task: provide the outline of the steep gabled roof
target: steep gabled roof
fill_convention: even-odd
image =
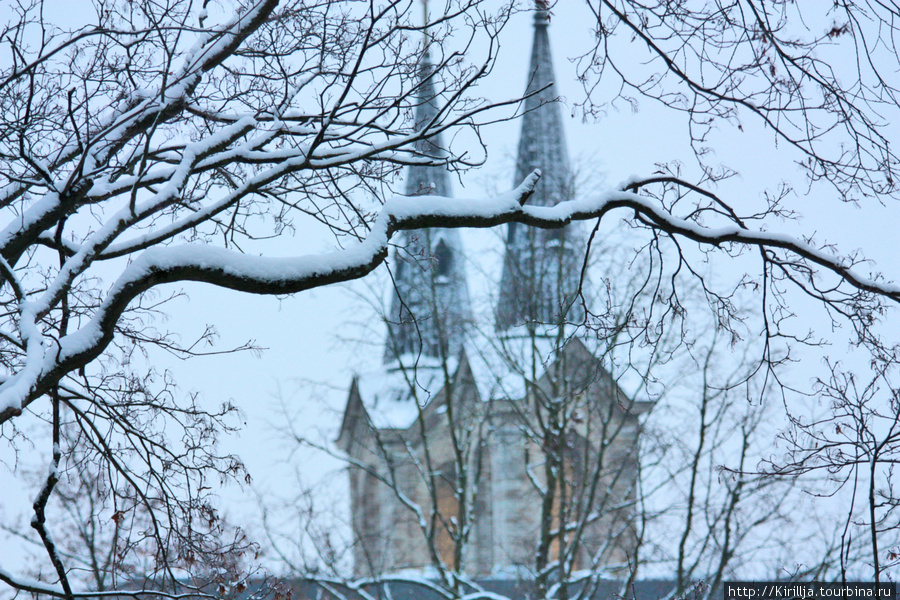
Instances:
[[[616,398],[623,410],[632,414],[642,414],[651,408],[654,402],[641,392],[643,386],[635,372],[628,371],[624,374],[611,375],[605,364],[583,339],[576,337],[567,340],[560,350],[556,350],[556,341],[539,335],[531,338],[498,336],[475,338],[466,343],[465,352],[480,397],[485,400],[522,400],[526,395],[528,373],[521,372],[531,360],[536,360],[538,380],[544,379],[560,360],[564,359],[578,365],[577,372],[581,372],[588,382],[602,382],[609,387],[611,397]]]
[[[365,410],[360,398],[358,386],[358,377],[354,376],[352,380],[348,396],[343,413],[341,425],[337,439],[335,440],[336,446],[344,452],[350,455],[352,442],[356,428],[360,418],[368,419],[365,415]]]
[[[628,393],[620,386],[620,379],[614,378],[609,372],[601,359],[585,343],[581,338],[573,337],[567,341],[553,363],[564,360],[568,363],[566,375],[567,383],[575,388],[593,388],[602,390],[604,396],[613,401],[621,412],[636,415],[642,414],[652,407],[652,401],[642,397],[635,397],[634,392]],[[542,375],[539,385],[546,380],[555,365],[550,363]]]
[[[365,432],[371,427],[381,430],[405,430],[412,426],[418,417],[420,410],[428,406],[444,387],[443,371],[430,365],[419,368],[385,369],[354,375],[343,413],[341,427],[336,443],[337,447],[349,454],[355,440],[360,434],[360,424]]]

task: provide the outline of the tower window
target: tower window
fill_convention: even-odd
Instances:
[[[438,243],[434,251],[435,267],[435,273],[437,277],[448,277],[451,269],[453,257],[451,251],[442,238]]]

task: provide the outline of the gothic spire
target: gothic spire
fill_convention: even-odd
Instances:
[[[501,282],[496,325],[498,331],[504,332],[521,325],[559,324],[564,319],[579,318],[580,308],[575,301],[581,265],[575,245],[578,240],[577,229],[570,227],[558,230],[540,230],[511,222],[508,227],[505,259]],[[548,34],[549,15],[541,3],[535,14],[533,44],[515,172],[515,186],[536,169],[541,169],[542,176],[529,202],[536,205],[551,206],[573,197],[573,188],[560,109],[558,101]]]
[[[394,290],[388,318],[388,331],[384,355],[384,364],[398,363],[409,359],[423,365],[430,362],[422,358],[437,359],[446,356],[454,356],[461,347],[466,323],[470,321],[471,311],[460,236],[457,229],[426,229],[415,231],[405,231],[399,234],[393,265]],[[451,196],[451,190],[448,171],[445,166],[413,165],[407,171],[406,196],[428,195]],[[435,90],[434,71],[426,48],[419,67],[419,82],[416,97],[415,122],[417,128],[425,127],[438,116],[438,95]],[[442,159],[446,154],[439,135],[427,140],[419,140],[414,147],[418,155]]]

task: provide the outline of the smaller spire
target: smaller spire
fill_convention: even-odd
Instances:
[[[454,356],[461,349],[467,323],[472,322],[462,246],[458,229],[425,229],[416,231],[403,231],[398,237],[398,248],[394,255],[394,290],[388,318],[388,332],[383,360],[385,364],[396,363],[409,357],[421,366],[430,362],[422,358],[437,359]],[[447,166],[414,165],[407,169],[406,196],[431,195],[451,197],[451,188]],[[420,63],[415,122],[416,129],[425,127],[437,118],[438,112],[434,70],[429,57],[426,38],[426,48]],[[417,155],[438,159],[446,158],[447,154],[442,144],[441,135],[419,141],[414,146]]]

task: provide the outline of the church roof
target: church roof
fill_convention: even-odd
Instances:
[[[397,247],[392,260],[394,288],[388,319],[388,331],[383,359],[386,364],[404,357],[431,358],[455,355],[461,346],[467,323],[471,320],[470,302],[464,266],[464,257],[459,232],[455,229],[426,229],[401,232],[397,238]],[[419,82],[416,96],[415,121],[417,129],[426,128],[439,117],[438,94],[435,87],[435,73],[426,50],[419,67]],[[407,171],[406,196],[426,195],[451,196],[449,174],[445,165],[413,165]],[[447,155],[439,135],[415,143],[414,150],[419,156],[441,160]]]
[[[359,396],[373,426],[379,429],[406,429],[413,425],[418,417],[420,409],[424,409],[443,388],[444,382],[443,369],[427,363],[411,368],[382,369],[358,375],[356,380]],[[452,374],[456,368],[455,360],[450,365]]]
[[[615,398],[626,414],[639,415],[652,408],[654,400],[648,396],[647,384],[635,370],[629,369],[612,377],[597,356],[602,354],[588,342],[576,336],[566,342],[561,350],[555,352],[553,340],[543,337],[527,338],[473,337],[467,340],[457,356],[447,361],[446,368],[452,382],[458,382],[471,375],[475,395],[472,399],[483,402],[500,401],[518,401],[526,398],[529,375],[520,371],[532,352],[539,363],[539,381],[546,377],[553,364],[565,354],[569,363],[582,365],[571,370],[569,376],[579,376],[587,378],[576,385],[607,385],[606,397]],[[414,425],[421,411],[434,410],[432,404],[444,388],[444,368],[438,360],[421,359],[413,368],[407,361],[399,361],[376,370],[355,375],[345,409],[337,445],[347,448],[356,421],[361,418],[378,430],[406,430]]]
[[[526,396],[529,374],[521,372],[532,358],[539,363],[538,378],[543,378],[563,353],[589,368],[585,373],[595,380],[607,379],[616,391],[613,396],[618,398],[627,411],[636,414],[644,414],[654,403],[648,394],[646,381],[633,369],[625,369],[612,376],[598,357],[603,355],[601,349],[591,347],[590,340],[574,337],[564,342],[563,348],[557,351],[556,340],[541,336],[527,337],[498,336],[467,343],[464,350],[466,358],[480,396],[483,400],[520,399]]]
[[[582,259],[576,249],[579,228],[571,226],[560,230],[539,230],[512,222],[507,231],[506,254],[501,281],[495,328],[503,333],[523,324],[558,324],[562,318],[579,319],[582,313],[575,297],[579,285]],[[551,206],[573,198],[574,192],[555,80],[548,32],[549,16],[546,10],[539,10],[535,12],[533,44],[516,164],[514,184],[517,185],[536,169],[540,169],[542,175],[533,195],[527,200],[532,205]]]

